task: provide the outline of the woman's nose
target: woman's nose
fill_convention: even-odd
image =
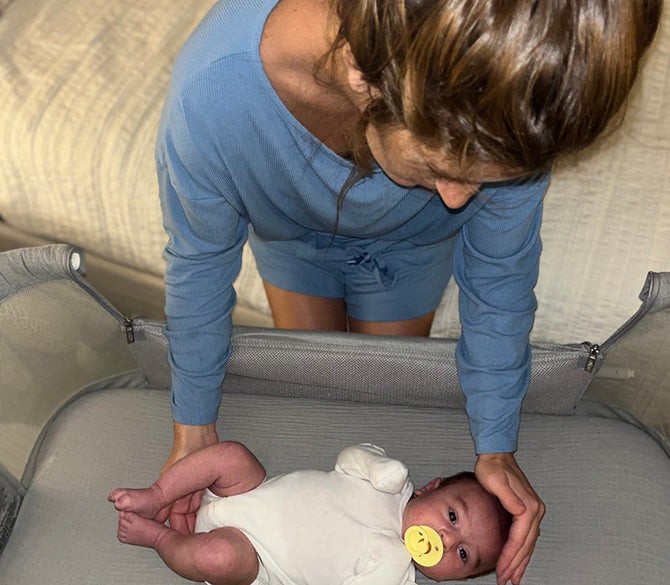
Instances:
[[[452,209],[457,209],[464,206],[468,202],[472,196],[476,194],[481,185],[472,183],[458,183],[443,179],[438,179],[435,184],[435,189],[446,206]]]

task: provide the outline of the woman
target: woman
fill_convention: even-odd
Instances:
[[[535,545],[545,507],[515,461],[520,406],[528,385],[530,368],[529,337],[536,305],[533,289],[538,273],[542,203],[551,165],[558,156],[585,148],[617,120],[658,22],[661,0],[498,1],[488,0],[223,0],[216,4],[189,40],[176,63],[164,109],[156,153],[165,225],[168,233],[166,286],[175,440],[167,466],[194,450],[216,442],[215,422],[229,348],[234,293],[232,283],[240,268],[242,246],[249,236],[277,328],[347,330],[374,334],[427,335],[444,288],[452,273],[459,286],[462,333],[456,354],[477,456],[475,471],[480,482],[515,516],[510,537],[497,566],[498,582],[520,582]]]

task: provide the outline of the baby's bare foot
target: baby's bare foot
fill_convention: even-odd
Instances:
[[[153,485],[149,488],[135,489],[121,488],[113,490],[108,496],[108,500],[113,503],[116,509],[121,512],[133,512],[142,517],[152,519],[156,516],[163,506],[161,504],[159,495]]]
[[[151,548],[155,548],[163,535],[170,530],[167,526],[156,521],[143,518],[133,512],[120,512],[118,524],[117,535],[119,541],[128,544],[142,546]]]

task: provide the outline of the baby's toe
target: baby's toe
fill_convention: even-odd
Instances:
[[[113,491],[110,495],[110,500],[114,505],[117,510],[122,511],[127,511],[131,509],[132,503],[132,498],[126,490],[122,489],[118,489]]]

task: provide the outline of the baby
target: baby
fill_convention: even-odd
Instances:
[[[408,585],[415,582],[415,566],[432,580],[462,579],[491,571],[507,538],[511,518],[498,501],[481,487],[471,472],[445,478],[436,478],[415,491],[401,462],[388,458],[384,450],[370,443],[349,447],[340,452],[334,471],[300,471],[265,480],[266,472],[256,457],[241,443],[221,442],[185,457],[167,470],[153,485],[144,489],[115,489],[108,497],[119,512],[118,537],[122,542],[154,548],[171,569],[187,579],[218,585],[280,584],[367,585]],[[158,521],[165,516],[164,509],[181,497],[206,488],[193,534],[184,534]]]

